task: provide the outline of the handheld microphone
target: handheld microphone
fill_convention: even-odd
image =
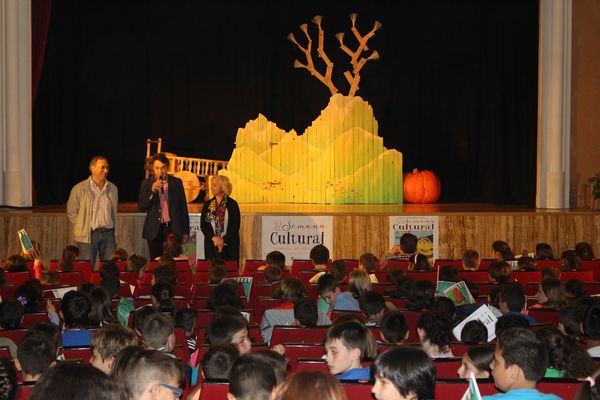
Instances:
[[[160,188],[161,194],[164,194],[164,187],[161,186],[161,190]],[[163,178],[164,177],[160,176],[159,179],[161,182],[162,184],[163,182]]]

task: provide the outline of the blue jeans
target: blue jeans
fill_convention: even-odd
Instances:
[[[76,242],[80,252],[79,256],[81,260],[90,260],[92,264],[92,268],[96,270],[95,266],[98,255],[100,261],[109,260],[116,248],[116,243],[114,233],[114,229],[110,231],[103,232],[97,231],[92,231],[91,236],[91,243]]]

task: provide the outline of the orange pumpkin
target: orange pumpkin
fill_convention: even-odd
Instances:
[[[404,179],[403,192],[405,201],[411,203],[434,203],[439,199],[441,191],[441,184],[439,179],[435,173],[426,170],[422,171],[418,171],[418,169],[414,169],[412,173],[407,173]]]

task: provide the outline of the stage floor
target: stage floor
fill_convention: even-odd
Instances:
[[[320,204],[253,203],[249,204],[239,204],[242,215],[382,215],[471,215],[542,214],[598,214],[599,211],[587,209],[538,209],[524,206],[506,205],[497,205],[486,203],[426,204]],[[21,209],[0,207],[0,215],[23,214],[57,214],[66,213],[66,205],[52,205]],[[118,214],[143,214],[138,211],[136,203],[131,202],[118,203]],[[189,213],[201,213],[202,203],[195,203],[188,206]]]

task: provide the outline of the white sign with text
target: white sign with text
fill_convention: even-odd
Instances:
[[[330,255],[333,254],[333,216],[262,216],[262,258],[265,259],[266,255],[272,251],[281,251],[286,257],[286,264],[290,265],[292,260],[297,259],[308,259],[310,251],[316,245],[321,244],[325,246],[329,249]]]

